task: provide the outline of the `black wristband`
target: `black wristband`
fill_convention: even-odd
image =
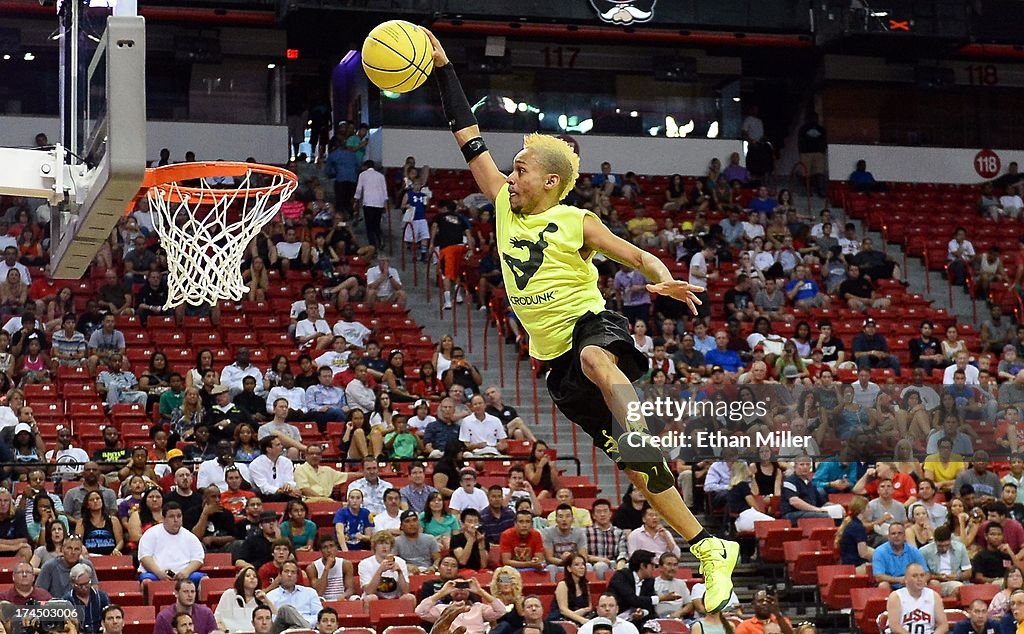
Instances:
[[[476,137],[471,139],[461,146],[461,151],[467,164],[475,158],[488,150],[484,141],[481,137]]]
[[[441,96],[443,109],[446,117],[453,132],[472,126],[478,123],[471,109],[467,98],[455,72],[454,65],[449,63],[442,67],[435,68],[433,73],[436,78]]]

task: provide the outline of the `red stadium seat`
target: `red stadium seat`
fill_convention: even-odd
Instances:
[[[370,623],[370,616],[364,609],[364,605],[362,601],[348,601],[336,600],[323,602],[324,607],[331,607],[338,611],[339,621],[345,624],[344,631],[355,630],[366,628],[371,634],[375,630],[369,629]]]
[[[93,565],[99,579],[103,580],[120,581],[134,581],[138,592],[138,576],[137,567],[134,563],[132,556],[128,555],[114,556],[116,555],[106,555],[108,556],[96,557],[89,560]]]
[[[138,581],[119,580],[121,581],[107,580],[104,578],[100,584],[100,589],[108,594],[112,603],[118,604],[123,607],[128,606],[142,606],[146,604]],[[98,570],[96,575],[100,576]]]
[[[135,606],[129,605],[124,605],[124,634],[152,634],[155,627],[156,611],[152,605]]]
[[[416,604],[414,600],[398,599],[383,599],[369,602],[369,613],[371,626],[384,622],[396,625],[417,625],[421,620],[415,613]]]

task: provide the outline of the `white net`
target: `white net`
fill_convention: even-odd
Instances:
[[[208,177],[186,184],[173,182],[152,187],[147,192],[154,228],[167,254],[168,272],[168,299],[164,310],[186,304],[194,306],[215,305],[219,300],[240,301],[249,290],[243,279],[241,267],[247,247],[262,227],[272,220],[297,187],[295,180],[286,173],[263,173],[250,168],[231,185],[224,187],[222,181]]]

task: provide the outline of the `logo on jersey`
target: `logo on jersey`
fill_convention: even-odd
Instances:
[[[628,25],[650,21],[653,17],[654,6],[658,0],[589,0],[602,22],[617,25]]]
[[[523,291],[544,262],[544,252],[549,244],[546,240],[544,234],[557,232],[558,228],[554,223],[549,223],[539,234],[536,242],[521,238],[511,238],[510,243],[513,248],[527,250],[530,256],[525,260],[520,260],[506,253],[502,253],[502,258],[514,276],[518,290]]]

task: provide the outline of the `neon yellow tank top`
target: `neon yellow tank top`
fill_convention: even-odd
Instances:
[[[571,349],[573,327],[579,318],[589,312],[599,313],[605,309],[605,302],[598,287],[598,273],[591,261],[592,255],[585,260],[578,254],[583,245],[583,223],[586,216],[598,217],[583,209],[560,204],[539,214],[522,215],[511,212],[507,183],[499,192],[495,203],[497,244],[505,287],[511,307],[530,336],[530,355],[539,360],[552,360]]]

